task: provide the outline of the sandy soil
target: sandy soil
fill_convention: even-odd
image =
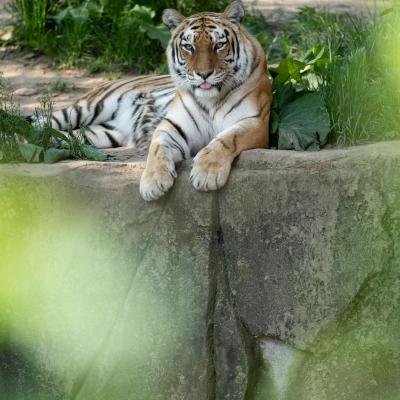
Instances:
[[[100,75],[90,75],[86,71],[55,68],[47,58],[30,52],[10,47],[0,47],[0,72],[10,83],[11,88],[15,93],[15,98],[21,105],[22,114],[29,115],[38,104],[41,93],[45,90],[49,90],[54,82],[59,81],[66,82],[68,90],[60,92],[54,92],[53,96],[56,108],[60,108],[69,104],[97,85],[106,78]],[[293,12],[304,6],[320,6],[333,9],[337,11],[359,11],[365,5],[365,1],[343,0],[339,1],[315,0],[259,0],[256,7],[268,16]],[[5,5],[8,0],[0,0],[0,37],[5,38],[11,34],[8,26],[10,22],[10,17],[6,10]],[[369,5],[376,3],[368,0]]]
[[[48,60],[44,57],[40,57],[32,53],[11,48],[0,48],[0,71],[8,81],[12,90],[14,91],[14,97],[21,105],[21,110],[24,115],[30,115],[38,104],[41,95],[45,91],[52,90],[52,85],[57,81],[65,82],[67,89],[60,92],[52,92],[52,97],[54,100],[56,108],[64,107],[80,97],[89,90],[97,85],[105,79],[100,76],[90,75],[84,71],[54,68]]]

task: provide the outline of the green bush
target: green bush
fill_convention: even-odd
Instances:
[[[270,49],[271,55],[277,59],[283,56],[278,67],[269,68],[274,80],[275,98],[271,123],[272,143],[280,148],[312,149],[317,147],[315,143],[324,144],[325,132],[317,122],[327,110],[330,121],[330,134],[328,139],[331,144],[343,146],[360,144],[400,138],[400,72],[400,8],[395,6],[376,13],[372,13],[367,17],[358,17],[347,15],[338,15],[306,8],[293,18],[284,32],[278,30]],[[300,98],[310,92],[321,94],[324,106],[318,115],[311,109],[302,120],[292,118],[301,104]],[[291,110],[290,117],[291,127],[287,130],[287,105]],[[284,119],[285,130],[280,129]],[[312,117],[314,124],[307,120]]]
[[[331,142],[340,145],[352,145],[400,138],[400,115],[398,111],[400,107],[400,52],[398,44],[400,43],[400,10],[389,9],[381,15],[375,16],[373,22],[370,26],[368,36],[353,50],[344,57],[339,58],[322,72],[323,83],[322,88],[332,124]]]
[[[228,0],[211,1],[207,0],[190,1],[184,0],[172,1],[92,0],[15,0],[14,9],[17,17],[14,33],[17,42],[39,50],[52,57],[65,66],[82,66],[94,71],[119,69],[118,70],[128,69],[134,72],[145,72],[156,69],[163,60],[163,51],[169,36],[168,30],[161,25],[162,10],[169,7],[176,8],[187,15],[206,10],[220,11],[228,4]]]

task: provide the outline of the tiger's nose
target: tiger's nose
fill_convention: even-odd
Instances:
[[[211,70],[209,71],[204,72],[196,71],[195,72],[195,73],[205,80],[210,76],[212,75],[213,71]]]

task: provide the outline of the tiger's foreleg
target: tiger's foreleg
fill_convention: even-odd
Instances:
[[[223,131],[196,155],[190,177],[192,184],[196,189],[204,191],[215,190],[224,186],[229,176],[233,160],[244,150],[266,147],[268,144],[268,127],[269,113],[263,118],[250,118],[238,123]]]
[[[142,175],[140,185],[140,192],[144,200],[148,201],[155,200],[167,192],[172,186],[177,175],[175,168],[175,163],[190,157],[190,150],[188,144],[173,125],[165,119],[156,129],[153,135],[148,154],[145,170]]]

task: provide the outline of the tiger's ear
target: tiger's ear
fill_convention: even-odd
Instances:
[[[162,15],[162,19],[164,23],[170,30],[173,30],[186,18],[177,11],[172,9],[167,9],[165,10],[164,10]]]
[[[245,13],[245,11],[241,1],[234,1],[231,5],[230,4],[224,12],[224,14],[225,18],[229,19],[232,23],[240,24],[244,17]]]

